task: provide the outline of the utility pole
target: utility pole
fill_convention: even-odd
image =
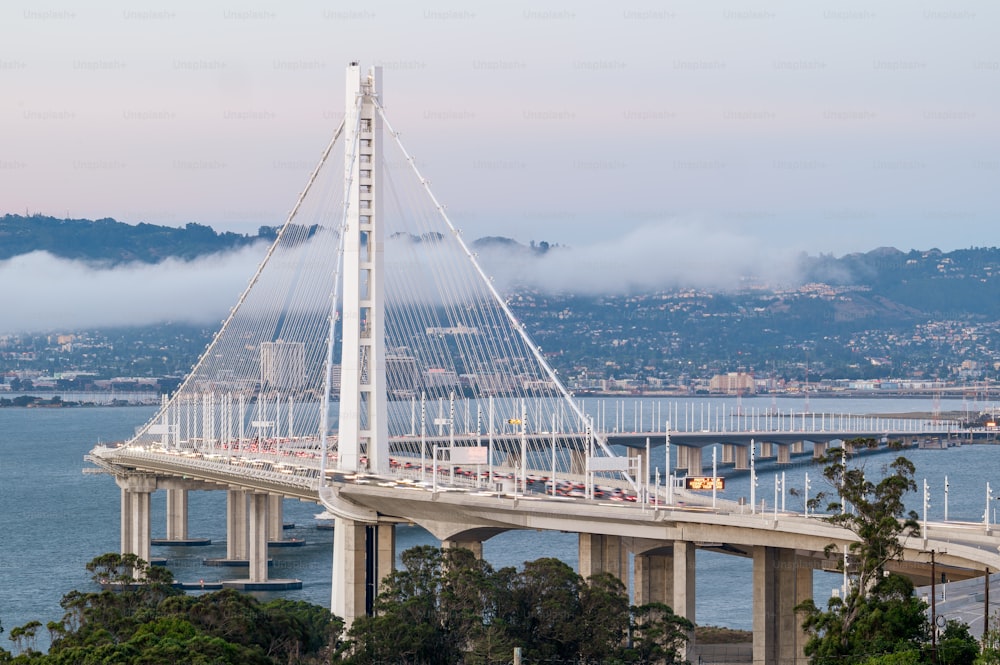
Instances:
[[[921,551],[930,555],[931,563],[931,613],[932,643],[931,662],[936,665],[938,661],[937,654],[937,634],[938,630],[936,608],[936,553],[946,553],[942,550],[941,552],[932,549]]]

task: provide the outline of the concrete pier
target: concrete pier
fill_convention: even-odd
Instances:
[[[442,548],[462,548],[472,551],[476,559],[483,559],[483,545],[482,541],[474,540],[444,540],[442,543]]]
[[[687,470],[689,476],[700,476],[703,472],[703,449],[698,447],[688,446],[679,446],[678,449],[686,451],[685,458],[686,458]]]
[[[368,524],[338,517],[335,521],[334,533],[331,611],[344,619],[346,631],[357,617],[370,614],[379,583],[394,569],[395,532],[393,524]]]
[[[249,579],[251,583],[258,583],[268,581],[267,569],[268,505],[269,494],[261,493],[251,493],[249,507]]]
[[[183,541],[188,539],[188,495],[187,490],[179,489],[167,489],[166,494],[166,534],[167,540]]]
[[[581,533],[578,536],[578,549],[579,555],[578,573],[585,579],[599,573],[610,573],[623,582],[627,588],[629,579],[628,570],[629,566],[628,555],[621,536]]]
[[[801,627],[801,621],[794,611],[795,606],[812,596],[812,567],[793,550],[763,546],[753,546],[753,586],[754,590],[753,607],[753,665],[805,665],[809,662],[803,651],[807,637]]]
[[[156,488],[156,477],[151,475],[138,474],[115,478],[120,488],[121,504],[121,554],[132,553],[147,562],[151,562],[151,494]]]
[[[226,559],[232,561],[243,561],[248,559],[249,552],[248,513],[248,491],[240,489],[229,489],[227,495],[227,552]]]
[[[634,557],[634,589],[635,605],[641,605],[652,603],[663,603],[669,605],[673,602],[673,549],[665,547],[660,549],[644,553],[636,553]]]
[[[734,451],[735,457],[735,470],[748,470],[749,466],[750,448],[747,446],[737,446]]]
[[[267,541],[272,542],[283,540],[284,525],[283,516],[283,495],[272,494],[267,496]]]

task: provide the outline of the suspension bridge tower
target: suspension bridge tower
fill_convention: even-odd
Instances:
[[[382,101],[381,67],[371,67],[364,76],[357,61],[347,67],[344,134],[346,222],[344,248],[341,383],[338,436],[339,468],[346,471],[364,470],[362,456],[367,455],[367,470],[377,474],[387,474],[389,470],[388,447],[387,396],[385,377],[385,327],[383,299],[383,271],[384,237],[381,208],[382,120],[376,107],[376,100]]]

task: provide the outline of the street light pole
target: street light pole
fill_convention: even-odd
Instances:
[[[930,550],[931,562],[931,616],[932,638],[932,663],[937,664],[937,653],[936,649],[937,645],[936,600],[936,583],[935,550]]]
[[[775,473],[774,480],[774,516],[776,520],[778,516],[778,509],[779,503],[778,499],[779,487],[779,476]]]
[[[927,514],[930,501],[929,500],[929,488],[927,480],[923,479],[923,516],[922,525],[924,537],[925,539],[927,536]]]
[[[712,454],[712,468],[713,472],[712,485],[712,506],[714,510],[716,508],[717,486],[717,445],[713,445]]]
[[[665,459],[666,463],[665,470],[665,480],[666,484],[665,501],[667,505],[672,504],[672,495],[673,485],[671,475],[671,466],[670,423],[668,419],[665,423]]]
[[[985,530],[988,535],[990,532],[990,520],[989,516],[990,510],[990,504],[992,497],[992,492],[991,487],[989,481],[987,481],[986,486],[986,504],[984,514],[984,520]]]
[[[805,517],[809,517],[809,497],[810,483],[809,476],[808,472],[805,472],[804,491],[804,513]]]
[[[948,478],[949,477],[945,476],[944,481],[944,521],[947,522],[948,520],[948,513],[949,485]]]

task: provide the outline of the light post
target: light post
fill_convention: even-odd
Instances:
[[[670,422],[668,419],[665,423],[665,454],[666,464],[665,471],[666,493],[665,501],[667,505],[672,505],[672,497],[673,485],[671,475],[671,460],[670,431]]]
[[[804,489],[804,516],[807,517],[809,516],[809,501],[810,481],[808,472],[805,472]]]
[[[775,473],[774,480],[774,518],[777,519],[778,513],[779,502],[778,498],[780,481],[779,476]]]
[[[948,511],[949,503],[948,505],[949,493],[949,483],[948,478],[949,477],[945,476],[944,481],[944,521],[947,522],[948,520]]]
[[[984,514],[984,520],[985,530],[988,535],[990,532],[990,519],[989,515],[990,511],[990,505],[992,498],[992,490],[989,481],[986,482],[986,504]]]
[[[757,481],[755,467],[755,440],[751,438],[749,459],[750,473],[750,498],[752,515],[756,513],[756,489]]]
[[[842,469],[840,487],[841,511],[842,514],[846,514],[846,497],[844,496],[847,468],[847,444],[845,441],[842,446]]]
[[[925,478],[923,481],[923,513],[922,526],[925,540],[927,536],[927,516],[928,508],[930,503],[928,482]]]
[[[712,454],[712,468],[713,472],[712,485],[712,506],[714,510],[716,508],[717,486],[716,477],[717,479],[717,445],[713,445]]]

